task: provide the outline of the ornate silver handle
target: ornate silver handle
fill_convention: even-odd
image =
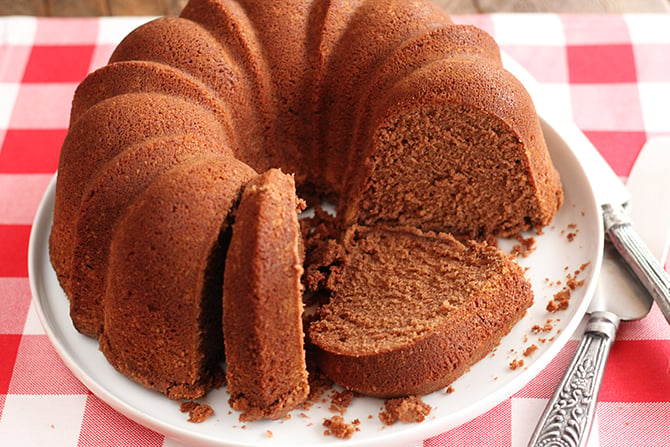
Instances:
[[[643,242],[634,230],[630,221],[621,208],[605,205],[603,209],[603,217],[606,231],[612,243],[654,299],[668,322],[670,324],[670,277]]]
[[[620,318],[610,312],[593,312],[588,320],[585,332],[573,359],[544,411],[529,443],[529,447],[580,447],[586,445],[592,424],[599,392],[609,352],[614,341]]]

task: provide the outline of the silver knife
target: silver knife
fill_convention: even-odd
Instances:
[[[623,210],[630,200],[630,194],[621,181],[596,149],[574,123],[560,116],[555,103],[544,93],[541,85],[514,60],[503,54],[503,65],[520,80],[531,96],[538,112],[561,136],[573,151],[588,175],[597,203],[601,206],[606,235],[657,303],[666,320],[670,323],[670,276],[662,267],[642,241],[635,229],[641,223],[629,218]],[[659,164],[658,168],[667,170],[668,165]]]
[[[608,355],[620,321],[641,319],[648,314],[653,301],[646,288],[642,286],[612,244],[607,243],[597,286],[587,313],[591,314],[587,322],[584,335],[572,361],[544,411],[528,445],[534,447],[554,445],[567,446],[584,446],[588,438]],[[670,176],[663,172],[670,162],[670,138],[658,141],[651,140],[642,150],[629,177],[627,186],[631,194],[630,219],[636,222],[641,238],[650,248],[650,255],[662,265],[665,261],[670,241]],[[652,188],[660,188],[658,195],[649,193]]]

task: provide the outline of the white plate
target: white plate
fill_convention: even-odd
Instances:
[[[518,260],[527,269],[535,294],[535,302],[526,315],[502,341],[499,347],[453,384],[453,393],[439,391],[423,397],[434,408],[424,422],[410,424],[398,423],[386,427],[377,418],[384,402],[378,398],[356,397],[344,415],[346,421],[361,420],[360,429],[345,445],[349,447],[377,445],[402,446],[446,431],[464,423],[489,410],[519,390],[541,371],[563,347],[582,319],[593,291],[601,262],[603,238],[601,218],[589,183],[580,163],[566,143],[581,135],[574,126],[557,126],[570,131],[560,136],[547,123],[543,122],[548,145],[555,165],[561,174],[565,195],[565,203],[550,226],[536,237],[536,248],[528,257]],[[29,273],[34,300],[43,325],[57,352],[74,374],[97,396],[121,413],[143,425],[170,437],[192,444],[218,446],[277,445],[308,446],[344,445],[341,440],[323,434],[322,419],[333,416],[327,403],[316,405],[307,411],[294,411],[290,419],[279,421],[261,421],[244,424],[238,423],[238,413],[230,410],[225,389],[215,390],[199,401],[208,403],[216,413],[202,424],[188,423],[186,415],[179,412],[179,404],[128,380],[109,365],[99,350],[97,342],[76,332],[70,321],[68,302],[49,263],[48,240],[53,214],[55,177],[39,206],[31,234],[29,252]],[[586,263],[591,263],[579,277],[585,284],[572,292],[569,309],[555,313],[546,312],[547,302],[564,286],[567,276]],[[553,328],[549,333],[533,334],[533,325],[543,326],[547,319],[552,319]],[[512,370],[509,365],[514,359],[524,359],[524,367]],[[539,349],[527,358],[521,353],[533,343]],[[503,241],[500,246],[509,249],[516,241]]]

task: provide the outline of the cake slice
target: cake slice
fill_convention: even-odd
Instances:
[[[302,326],[302,290],[300,280],[302,274],[303,246],[296,213],[304,204],[296,198],[294,178],[274,168],[255,178],[246,185],[237,211],[230,244],[227,254],[224,278],[223,307],[223,326],[227,365],[227,378],[231,407],[242,411],[240,420],[275,419],[283,417],[306,399],[309,390],[305,363],[304,336]]]
[[[339,265],[333,266],[328,283],[331,290],[330,301],[318,310],[317,319],[308,327],[309,340],[315,345],[317,365],[328,377],[345,388],[370,396],[391,397],[430,393],[448,385],[493,349],[523,315],[534,299],[532,290],[519,265],[497,248],[482,243],[470,242],[464,245],[447,234],[424,233],[412,228],[354,227],[347,235],[343,243],[346,254]]]

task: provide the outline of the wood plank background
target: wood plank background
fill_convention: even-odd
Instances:
[[[568,13],[620,13],[641,12],[670,13],[670,0],[433,0],[447,11],[454,14],[462,14],[504,12],[545,12]],[[67,17],[98,16],[150,16],[177,15],[188,0],[0,0],[0,15],[22,15]]]

